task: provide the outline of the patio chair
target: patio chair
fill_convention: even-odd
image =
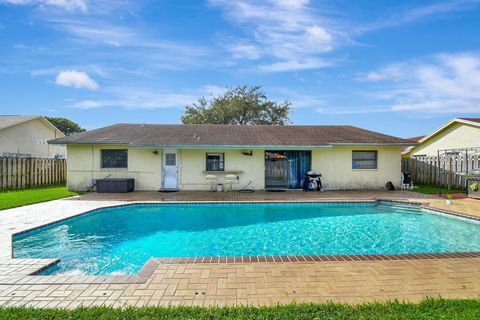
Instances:
[[[217,183],[218,177],[215,175],[207,175],[205,178],[208,184],[209,182],[211,191],[215,191],[215,187]]]
[[[402,173],[402,190],[413,189],[413,180],[412,182],[411,174],[407,172],[403,172],[405,173]]]
[[[229,184],[230,186],[230,191],[234,190],[233,189],[232,184],[237,183],[238,183],[238,176],[233,174],[230,174],[225,176],[225,183]]]

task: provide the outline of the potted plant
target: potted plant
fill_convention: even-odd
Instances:
[[[448,194],[447,196],[447,200],[446,201],[447,205],[451,205],[453,202],[453,196],[452,194]]]
[[[470,189],[475,192],[479,191],[479,184],[476,182],[475,182],[470,185]]]

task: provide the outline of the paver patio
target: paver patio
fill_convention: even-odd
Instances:
[[[153,192],[138,192],[127,194],[91,194],[18,208],[0,211],[0,306],[69,307],[100,305],[124,306],[133,305],[258,305],[295,302],[323,302],[329,300],[354,303],[373,300],[402,299],[416,301],[426,296],[462,297],[480,297],[480,255],[468,254],[454,257],[437,255],[407,256],[395,258],[377,255],[376,260],[339,258],[295,259],[286,257],[275,262],[250,262],[250,258],[216,261],[208,263],[178,263],[161,259],[152,259],[137,276],[37,276],[31,274],[56,260],[11,259],[11,235],[29,229],[73,216],[97,208],[137,202],[220,201],[313,201],[390,199],[428,203],[433,207],[480,218],[480,201],[470,200],[456,200],[454,205],[446,206],[445,200],[405,191],[390,192],[374,190],[370,191],[348,191],[317,193],[290,192],[280,193],[256,192],[252,194],[196,192],[163,193]]]

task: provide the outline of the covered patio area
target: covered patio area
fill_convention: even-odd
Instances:
[[[74,200],[97,200],[101,201],[105,200],[132,201],[231,201],[306,201],[351,200],[397,199],[435,199],[438,197],[407,191],[394,191],[372,189],[368,190],[350,190],[328,191],[323,192],[311,191],[307,192],[300,190],[260,191],[249,192],[229,191],[231,192],[191,191],[163,192],[147,191],[139,191],[128,193],[87,193],[71,199]]]

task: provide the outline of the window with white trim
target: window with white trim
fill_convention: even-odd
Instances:
[[[365,151],[361,150],[355,150],[353,151],[352,152],[352,169],[377,169],[378,165],[378,160],[377,162],[378,154],[376,150],[371,150]]]
[[[224,153],[207,153],[206,156],[206,171],[224,171]]]
[[[101,168],[127,168],[128,166],[128,150],[126,149],[102,149],[101,152]]]
[[[176,166],[176,153],[166,153],[165,156],[165,165],[168,166]]]

